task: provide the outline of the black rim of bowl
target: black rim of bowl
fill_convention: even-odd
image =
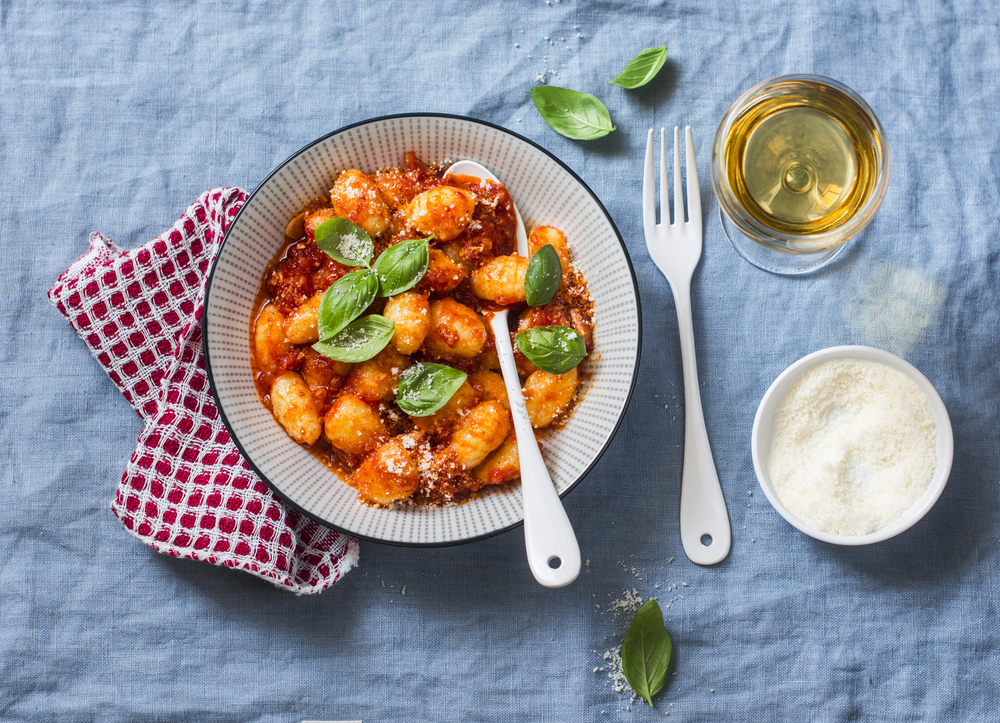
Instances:
[[[562,499],[587,476],[603,455],[616,435],[628,408],[637,381],[642,345],[642,313],[637,278],[625,243],[613,219],[598,197],[577,174],[553,154],[535,142],[499,125],[466,116],[438,113],[404,113],[376,117],[346,125],[307,144],[292,154],[270,172],[247,197],[236,216],[231,222],[215,255],[207,281],[203,309],[208,309],[218,260],[243,212],[270,179],[292,160],[310,148],[333,137],[357,127],[388,120],[407,118],[443,118],[475,123],[507,134],[542,152],[567,172],[593,199],[610,224],[623,251],[636,299],[637,327],[636,354],[631,381],[622,410],[607,440],[584,471],[559,495]],[[443,547],[470,543],[504,533],[523,525],[523,519],[507,526],[474,537],[438,542],[409,542],[369,537],[344,528],[320,517],[292,501],[259,469],[244,448],[228,419],[216,389],[208,341],[209,333],[208,314],[202,311],[202,342],[206,371],[213,399],[222,421],[238,451],[253,471],[281,501],[317,523],[363,541],[406,547]]]

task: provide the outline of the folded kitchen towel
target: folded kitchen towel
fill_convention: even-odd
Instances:
[[[246,199],[246,193],[233,187],[209,190],[196,200],[170,229],[136,249],[125,252],[99,233],[92,234],[90,250],[67,269],[48,293],[51,303],[63,314],[114,383],[146,423],[110,507],[130,533],[159,552],[247,571],[297,594],[317,593],[338,581],[358,560],[358,541],[316,523],[279,500],[242,459],[222,421],[210,391],[203,358],[201,313],[207,275],[225,232]]]

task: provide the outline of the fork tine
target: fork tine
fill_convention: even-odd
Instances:
[[[643,182],[643,221],[645,234],[647,239],[652,238],[655,233],[656,219],[655,194],[654,145],[653,128],[648,133]]]
[[[674,195],[674,224],[684,224],[684,208],[682,190],[679,145],[679,135],[678,127],[675,126],[674,133],[674,170],[673,177]]]
[[[702,221],[699,184],[693,137],[691,127],[686,126],[686,154],[688,218],[690,223],[696,223],[700,230]],[[676,180],[679,186],[679,174]],[[678,158],[675,163],[679,162]]]
[[[661,224],[668,227],[670,224],[669,189],[666,160],[665,139],[665,129],[661,127],[660,148],[660,208]]]

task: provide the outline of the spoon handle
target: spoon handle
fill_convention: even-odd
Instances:
[[[525,541],[527,557],[532,574],[541,585],[552,588],[568,585],[578,577],[581,567],[581,556],[578,541],[545,464],[526,410],[511,344],[507,320],[508,312],[504,310],[495,314],[491,322],[502,373],[507,390],[518,448],[523,497]],[[468,175],[479,178],[497,179],[487,168],[473,161],[461,160],[449,167],[445,174]],[[517,247],[519,256],[528,257],[528,239],[523,221],[515,205]]]
[[[508,311],[496,312],[491,322],[500,364],[508,395],[518,447],[523,497],[525,543],[528,562],[532,574],[541,585],[552,588],[568,585],[578,577],[581,567],[581,555],[577,538],[544,462],[528,416],[514,359],[507,319]]]

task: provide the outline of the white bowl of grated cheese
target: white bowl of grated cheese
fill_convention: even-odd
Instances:
[[[908,529],[925,515],[940,497],[949,477],[954,451],[954,439],[947,409],[932,384],[913,365],[888,352],[865,346],[838,346],[811,353],[788,367],[767,390],[756,413],[751,440],[753,463],[762,490],[777,512],[796,528],[815,539],[838,545],[862,545],[883,541]]]

